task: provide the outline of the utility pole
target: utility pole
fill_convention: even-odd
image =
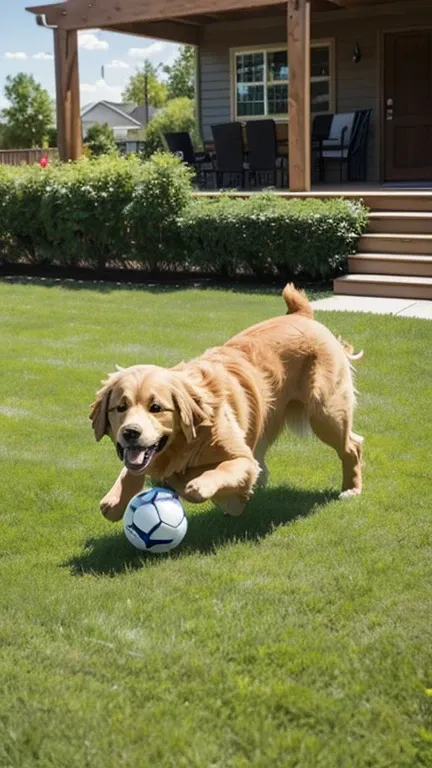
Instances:
[[[148,73],[147,68],[146,66],[144,77],[144,95],[145,113],[146,127],[148,126],[149,120],[149,110],[148,87]]]

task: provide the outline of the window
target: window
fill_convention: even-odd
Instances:
[[[234,53],[234,78],[235,118],[245,118],[265,116],[278,117],[287,116],[288,110],[289,68],[286,50],[280,49],[237,52]],[[331,44],[327,43],[313,43],[311,47],[311,110],[313,114],[329,112],[332,108],[331,97]]]

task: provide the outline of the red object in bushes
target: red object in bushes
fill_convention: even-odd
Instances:
[[[49,161],[47,156],[45,156],[41,158],[40,162],[40,166],[43,168],[47,167]]]

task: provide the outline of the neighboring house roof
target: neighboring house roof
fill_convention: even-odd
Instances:
[[[140,104],[138,105],[133,105],[133,110],[128,114],[143,125],[146,125],[146,108],[144,104]],[[149,104],[148,109],[148,120],[151,121],[159,111],[159,110]]]
[[[146,125],[146,108],[144,104],[137,105],[132,103],[118,103],[102,100],[97,102],[93,102],[86,105],[81,109],[81,118],[91,119],[89,114],[96,106],[103,106],[109,109],[118,116],[122,117],[126,126],[131,127],[140,128]],[[149,104],[148,111],[149,121],[153,119],[158,110]]]
[[[129,114],[122,110],[120,104],[116,104],[102,100],[97,102],[93,102],[84,106],[81,110],[81,118],[91,119],[89,112],[90,113],[96,106],[103,106],[110,110],[123,120],[123,125],[134,128],[141,128],[143,124]]]

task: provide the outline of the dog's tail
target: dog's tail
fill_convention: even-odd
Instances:
[[[288,283],[284,288],[282,296],[286,303],[288,311],[288,314],[294,314],[296,313],[313,319],[313,311],[308,299],[304,292],[296,289],[292,283]]]
[[[352,345],[346,342],[340,337],[338,339],[344,350],[344,352],[349,361],[356,361],[361,360],[365,352],[362,350],[358,353],[354,353],[354,349]]]

